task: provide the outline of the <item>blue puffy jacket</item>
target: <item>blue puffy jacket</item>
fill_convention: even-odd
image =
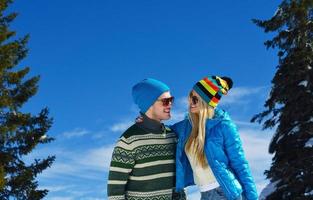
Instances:
[[[205,149],[205,154],[208,162],[219,184],[228,200],[232,200],[238,198],[241,193],[247,200],[256,200],[258,197],[255,184],[249,168],[248,162],[245,158],[240,138],[235,125],[231,120],[228,114],[224,111],[217,108],[213,119],[209,119],[206,123]],[[191,167],[184,150],[186,142],[191,132],[191,124],[189,118],[188,118],[171,126],[178,136],[178,139],[176,155],[176,190],[179,191],[188,186],[195,184]]]

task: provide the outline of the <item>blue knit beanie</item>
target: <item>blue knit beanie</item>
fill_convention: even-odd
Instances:
[[[133,98],[135,104],[137,104],[141,112],[145,113],[154,103],[158,98],[161,95],[165,92],[170,90],[168,86],[164,83],[155,79],[150,78],[146,78],[148,79],[145,79],[133,86],[132,90],[132,94]]]

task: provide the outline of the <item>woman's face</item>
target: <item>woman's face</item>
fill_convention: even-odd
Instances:
[[[198,113],[199,113],[200,107],[200,101],[201,97],[193,90],[192,90],[189,96],[189,110],[190,112],[195,114]]]

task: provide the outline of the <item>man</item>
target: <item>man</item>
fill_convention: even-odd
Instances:
[[[174,97],[171,96],[169,89],[167,85],[157,80],[148,78],[135,85],[132,89],[132,93],[134,101],[140,109],[143,120],[141,123],[136,123],[126,130],[119,139],[114,149],[111,161],[108,184],[108,194],[109,200],[129,199],[134,200],[162,199],[166,200],[175,199],[185,199],[185,193],[180,194],[174,193],[175,181],[175,163],[176,141],[176,134],[162,123],[163,120],[167,120],[171,117],[170,113]]]

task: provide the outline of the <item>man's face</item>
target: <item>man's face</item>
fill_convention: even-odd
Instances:
[[[170,98],[172,97],[169,91],[168,92],[164,92],[155,102],[149,109],[146,113],[148,117],[159,121],[166,120],[170,119],[171,115],[172,114],[170,114],[173,101],[174,100]]]

